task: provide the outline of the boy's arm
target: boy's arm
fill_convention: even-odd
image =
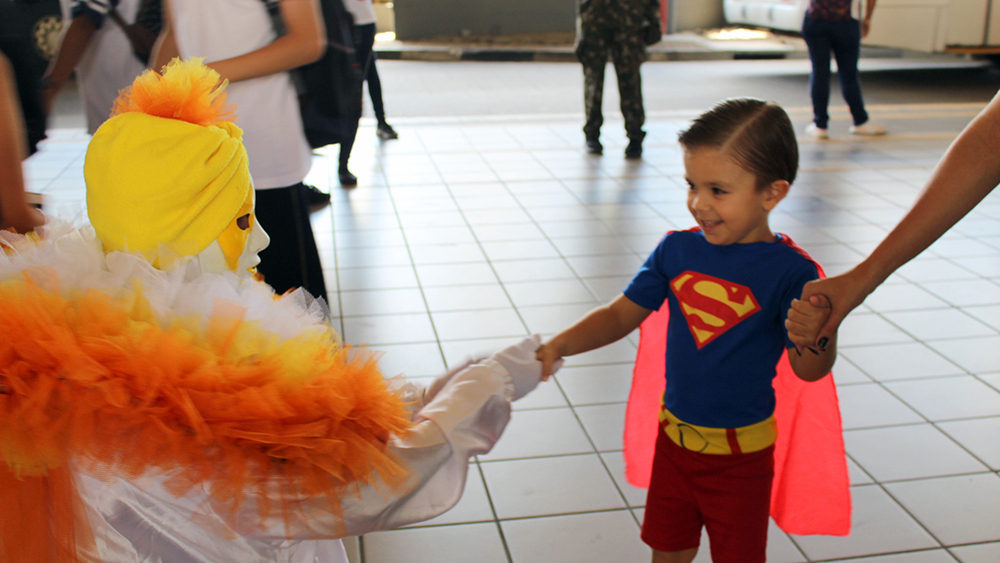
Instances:
[[[565,356],[570,356],[596,349],[621,339],[639,327],[652,311],[638,305],[621,293],[616,299],[591,311],[573,325],[542,345],[536,353],[536,358],[542,362],[542,376],[545,381],[552,373],[552,367],[555,362]]]
[[[799,378],[807,382],[817,381],[829,373],[836,359],[836,333],[828,341],[823,349],[817,349],[814,345],[818,334],[831,313],[831,304],[824,296],[813,296],[809,301],[793,300],[786,319],[785,325],[789,338],[796,347],[788,353],[790,365]]]

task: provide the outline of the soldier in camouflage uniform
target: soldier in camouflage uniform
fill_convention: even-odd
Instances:
[[[643,26],[660,19],[659,0],[579,0],[575,51],[583,66],[584,74],[586,123],[584,128],[589,153],[601,154],[603,148],[599,141],[600,129],[603,123],[602,104],[605,67],[610,53],[617,75],[623,116],[629,142],[625,157],[636,158],[641,156],[642,148],[644,116],[641,87],[640,66],[647,56],[643,37]]]

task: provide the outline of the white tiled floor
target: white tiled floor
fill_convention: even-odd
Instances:
[[[675,136],[683,121],[652,118],[643,162],[625,162],[619,153],[625,141],[609,117],[605,157],[586,156],[575,119],[467,120],[449,125],[399,120],[400,140],[378,144],[369,125],[363,128],[351,163],[362,184],[351,191],[335,186],[326,154],[318,156],[309,181],[333,192],[333,204],[312,216],[323,255],[335,324],[346,340],[386,351],[381,364],[387,373],[421,377],[434,375],[471,354],[494,349],[531,332],[553,333],[596,304],[617,294],[666,229],[689,227]],[[869,563],[998,563],[1000,552],[1000,193],[995,193],[926,254],[898,272],[844,323],[837,368],[853,487],[854,527],[848,538],[790,536],[772,526],[770,562],[849,561]],[[637,537],[645,494],[625,484],[620,453],[622,417],[635,345],[635,337],[571,359],[557,377],[517,404],[511,424],[493,452],[473,462],[466,494],[455,509],[423,525],[363,537],[365,563],[495,563],[647,561],[650,553]],[[833,273],[844,271],[870,251],[908,207],[957,128],[951,123],[944,132],[932,130],[872,140],[802,143],[802,172],[789,197],[773,215],[773,224],[809,249]],[[50,209],[69,215],[83,208],[82,162],[87,138],[81,131],[61,130],[26,165],[32,188],[50,196]],[[710,560],[705,548],[696,561]]]

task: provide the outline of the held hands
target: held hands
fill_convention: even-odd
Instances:
[[[515,390],[513,401],[524,396],[536,387],[540,380],[544,381],[547,377],[544,371],[545,367],[538,360],[535,352],[539,347],[541,340],[538,334],[525,338],[518,343],[497,352],[488,358],[501,364],[511,375]],[[550,375],[562,366],[562,361],[558,361],[547,366]]]
[[[835,338],[840,325],[850,312],[863,302],[873,287],[878,285],[865,281],[867,277],[858,272],[857,268],[841,275],[809,282],[804,286],[800,299],[804,302],[811,301],[813,297],[823,297],[831,308],[827,318],[812,343],[803,342],[797,342],[790,332],[789,337],[797,346],[814,346],[822,349],[826,346],[821,341],[829,342]]]
[[[824,294],[816,294],[806,297],[804,292],[802,300],[793,300],[785,324],[789,338],[801,353],[804,347],[815,353],[817,347],[825,351],[826,341],[821,342],[820,332],[825,326],[833,310],[829,300]]]
[[[550,341],[542,345],[536,350],[535,355],[536,360],[540,361],[542,365],[542,381],[547,381],[558,367],[561,366],[563,354],[558,350],[558,343],[551,339]]]

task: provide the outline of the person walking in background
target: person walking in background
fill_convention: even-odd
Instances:
[[[864,106],[858,70],[858,62],[860,55],[861,39],[868,35],[876,0],[866,0],[865,16],[860,21],[852,14],[854,0],[810,0],[804,17],[801,34],[807,45],[812,67],[809,84],[814,116],[813,121],[806,129],[806,135],[818,139],[829,139],[828,126],[829,119],[828,110],[830,90],[830,55],[832,50],[837,65],[842,94],[849,107],[854,122],[849,130],[852,135],[883,135],[887,132],[884,126],[871,122]]]
[[[354,44],[356,56],[362,67],[362,77],[367,83],[374,114],[377,120],[377,128],[376,132],[379,138],[384,140],[397,139],[399,135],[386,121],[380,81],[376,66],[377,54],[373,49],[376,30],[376,15],[372,0],[343,0],[346,8],[353,18]]]
[[[626,132],[629,140],[625,153],[626,158],[640,158],[642,153],[644,111],[642,99],[640,67],[646,56],[643,28],[648,22],[659,22],[659,0],[579,0],[575,52],[583,66],[584,78],[584,97],[586,120],[584,128],[587,150],[592,154],[602,154],[603,147],[599,139],[603,122],[602,107],[605,69],[609,55],[613,61],[617,77]]]
[[[134,54],[128,37],[119,24],[115,25],[109,20],[114,12],[126,15],[130,21],[136,16],[140,5],[140,0],[61,0],[64,20],[69,22],[58,52],[42,80],[42,103],[46,114],[50,114],[55,98],[75,70],[80,93],[86,112],[88,133],[93,134],[110,115],[113,103],[120,90],[127,87],[146,67]]]
[[[257,218],[271,237],[271,244],[261,255],[262,265],[259,270],[278,294],[300,286],[317,298],[327,298],[322,268],[309,217],[307,187],[302,183],[311,166],[311,151],[304,133],[296,91],[288,71],[319,59],[326,46],[318,0],[279,0],[278,6],[288,32],[277,38],[266,4],[260,0],[166,0],[164,29],[151,67],[160,68],[177,55],[183,58],[204,57],[207,65],[228,81],[228,99],[237,105],[257,200]]]
[[[373,49],[375,32],[376,15],[372,0],[343,0],[343,5],[353,18],[352,35],[356,59],[360,67],[361,80],[368,83],[368,89],[377,122],[377,136],[383,140],[399,138],[397,132],[386,122],[380,81],[375,64],[376,55]],[[349,171],[348,163],[356,136],[360,115],[349,124],[350,131],[340,148],[338,178],[342,186],[357,186],[357,177]]]

